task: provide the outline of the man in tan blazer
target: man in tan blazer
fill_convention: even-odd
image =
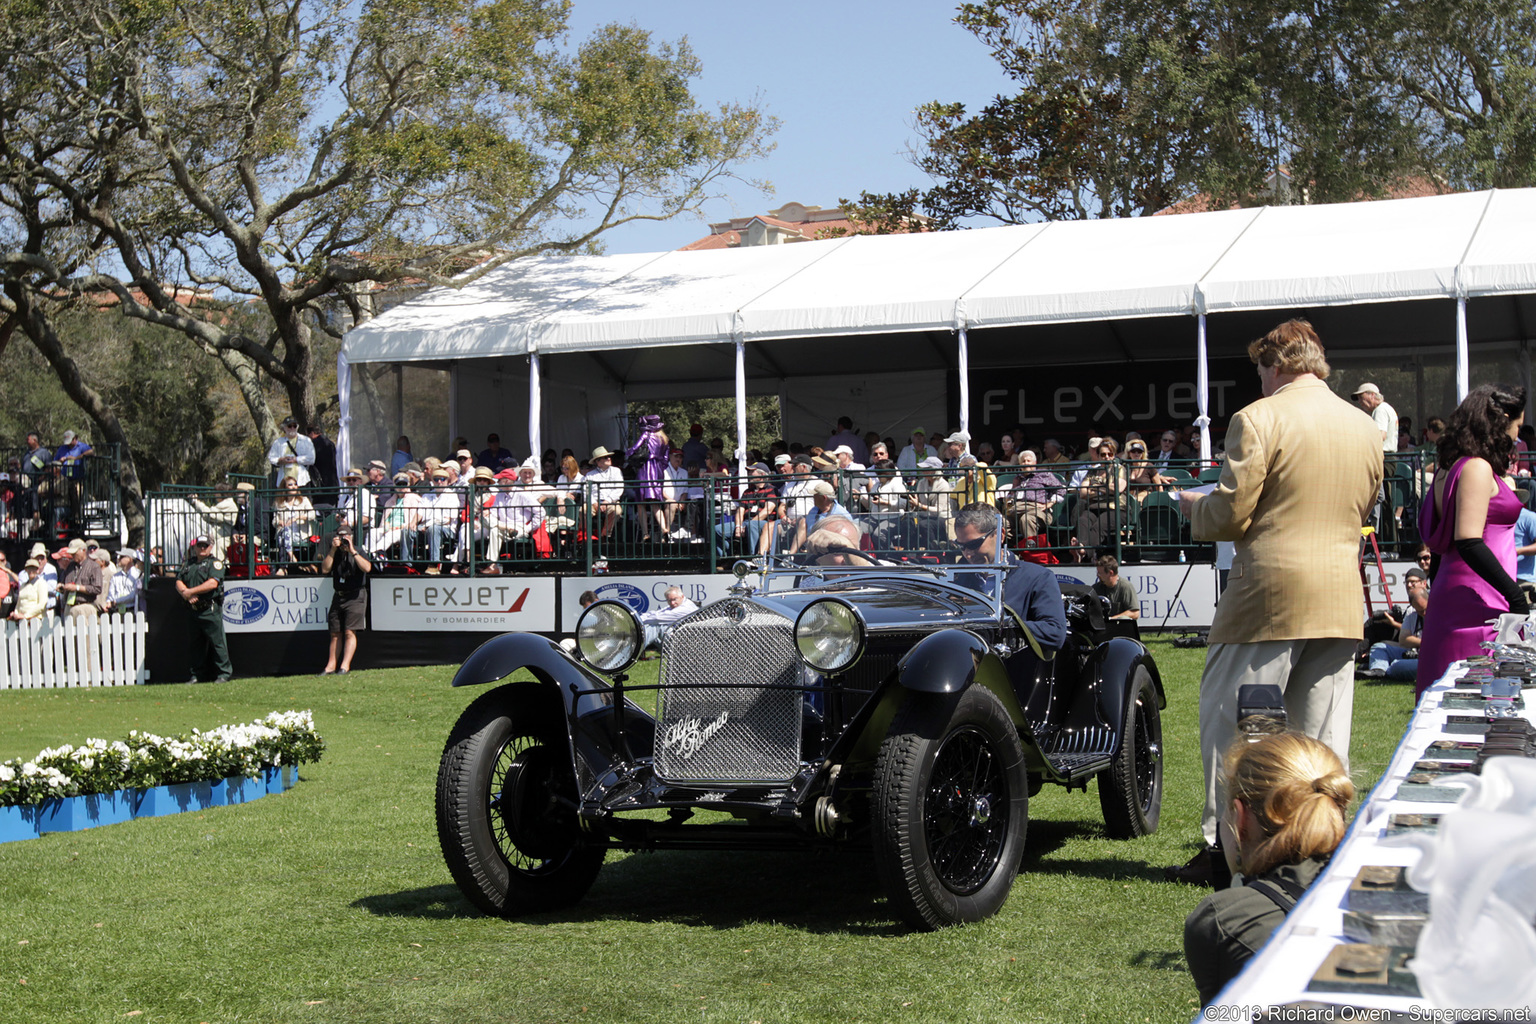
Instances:
[[[1209,633],[1210,646],[1200,688],[1199,722],[1206,791],[1203,830],[1208,845],[1217,839],[1216,825],[1227,804],[1220,780],[1220,760],[1236,737],[1236,696],[1239,685],[1271,682],[1283,690],[1290,727],[1330,745],[1347,767],[1353,695],[1353,654],[1363,634],[1363,592],[1357,565],[1361,528],[1368,520],[1383,478],[1380,432],[1369,416],[1331,392],[1324,381],[1330,371],[1321,345],[1309,322],[1292,319],[1249,346],[1248,355],[1257,365],[1264,397],[1235,414],[1227,431],[1227,457],[1219,483],[1209,495],[1182,492],[1179,501],[1198,541],[1235,541],[1234,560]],[[1199,855],[1183,868],[1170,869],[1170,878],[1201,883],[1210,880]]]

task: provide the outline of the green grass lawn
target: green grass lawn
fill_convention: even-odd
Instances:
[[[934,934],[911,933],[891,919],[865,854],[612,853],[588,897],[569,911],[514,922],[477,916],[453,887],[439,854],[433,818],[434,775],[444,739],[459,712],[480,690],[452,690],[450,668],[389,670],[321,678],[250,679],[222,685],[0,693],[0,760],[94,735],[114,740],[134,728],[170,733],[253,719],[272,710],[312,708],[329,750],[292,791],[245,805],[0,845],[0,1022],[107,1021],[269,1022],[812,1021],[1188,1021],[1199,1008],[1181,952],[1182,921],[1203,893],[1162,881],[1161,866],[1185,861],[1197,843],[1201,780],[1196,734],[1196,690],[1204,653],[1153,642],[1170,700],[1164,715],[1167,779],[1160,831],[1130,843],[1103,839],[1097,794],[1048,789],[1032,802],[1026,866],[1001,914],[987,922]],[[1408,718],[1411,687],[1361,684],[1357,689],[1353,771],[1364,792],[1384,768]]]

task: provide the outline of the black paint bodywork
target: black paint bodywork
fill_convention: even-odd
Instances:
[[[801,769],[787,785],[729,788],[667,785],[655,777],[651,763],[657,721],[627,696],[634,691],[623,675],[605,679],[554,642],[535,634],[505,634],[486,642],[465,661],[453,679],[453,686],[486,686],[526,669],[538,683],[516,687],[519,700],[536,699],[559,707],[567,726],[582,825],[592,836],[624,849],[666,848],[783,847],[863,838],[873,762],[895,713],[916,694],[957,694],[972,686],[984,686],[999,697],[1019,731],[1034,790],[1045,783],[1083,787],[1117,754],[1138,667],[1148,669],[1161,707],[1166,703],[1157,666],[1142,643],[1111,631],[1094,603],[1068,599],[1069,640],[1052,661],[1043,662],[1028,651],[1018,619],[983,595],[939,578],[868,572],[855,579],[809,580],[799,589],[738,597],[793,620],[810,602],[834,595],[855,607],[866,625],[866,647],[849,669],[806,686],[823,694],[822,714],[803,740]],[[697,811],[720,811],[730,816],[694,822]],[[665,820],[625,812],[670,810]]]

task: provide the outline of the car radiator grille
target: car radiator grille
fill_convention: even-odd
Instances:
[[[799,770],[803,698],[801,690],[767,688],[799,684],[801,663],[794,644],[792,623],[783,617],[746,602],[728,600],[705,609],[678,624],[663,644],[654,764],[657,777],[667,783],[739,784],[785,783]],[[719,688],[720,683],[738,684],[731,688]]]

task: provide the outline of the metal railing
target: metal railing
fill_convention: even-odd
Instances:
[[[309,507],[281,508],[282,491],[243,480],[237,487],[163,486],[148,500],[147,545],[160,572],[180,566],[194,537],[208,535],[232,578],[315,573],[340,522],[354,527],[357,546],[374,558],[376,573],[481,575],[503,573],[714,572],[741,558],[790,550],[812,502],[807,485],[821,479],[832,485],[837,502],[865,522],[871,548],[905,558],[927,558],[951,546],[954,516],[968,501],[988,501],[1006,514],[1012,548],[1039,561],[1088,562],[1106,551],[1125,561],[1209,561],[1213,546],[1194,542],[1176,504],[1166,492],[1197,479],[1188,472],[1155,479],[1118,459],[1108,463],[1066,463],[1039,469],[1031,476],[1005,466],[997,470],[827,471],[770,476],[778,510],[767,520],[751,515],[741,499],[757,481],[721,475],[688,480],[658,493],[632,479],[622,485],[590,482],[563,489],[539,483],[527,487],[504,481],[450,487],[381,485],[308,492]]]
[[[74,536],[117,537],[122,520],[121,453],[117,444],[95,445],[92,455],[56,462],[57,448],[41,447],[34,452],[20,446],[0,450],[0,465],[5,466],[0,476],[0,537],[55,542]]]

